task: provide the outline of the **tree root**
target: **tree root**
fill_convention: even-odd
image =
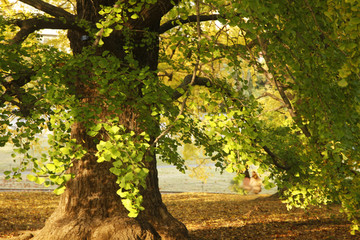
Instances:
[[[27,240],[70,240],[96,240],[100,239],[107,240],[107,239],[122,240],[128,239],[129,240],[154,240],[161,239],[157,232],[153,228],[150,224],[137,221],[136,219],[117,217],[114,217],[103,219],[99,218],[95,219],[70,219],[65,217],[53,219],[53,217],[49,219],[44,228],[39,231],[31,237],[26,239]]]

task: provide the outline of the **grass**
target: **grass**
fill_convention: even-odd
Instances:
[[[173,166],[161,161],[157,162],[158,168],[160,190],[164,192],[200,192],[223,193],[234,193],[230,188],[231,184],[231,180],[235,177],[235,173],[230,173],[225,171],[221,174],[219,170],[215,166],[211,166],[212,162],[207,162],[207,165],[196,168],[195,169],[196,161],[192,160],[185,163],[189,166],[185,174],[181,173]],[[10,145],[0,148],[0,188],[42,188],[42,186],[31,182],[26,179],[26,176],[23,177],[24,181],[20,182],[15,180],[5,181],[1,173],[14,167],[18,166],[18,163],[14,163],[11,157],[12,149]],[[267,190],[263,189],[263,193],[271,194],[276,192],[276,189]],[[40,149],[46,147],[45,145],[43,146],[39,146]]]
[[[14,162],[11,156],[12,152],[13,154],[12,146],[8,145],[5,146],[0,148],[0,157],[1,161],[0,162],[0,171],[4,171],[10,169],[14,166],[14,167],[18,165],[15,163]]]
[[[214,166],[205,166],[197,169],[201,171],[201,176],[190,176],[195,174],[191,171],[192,167],[184,174],[180,172],[173,166],[161,161],[158,161],[159,184],[161,191],[170,192],[208,192],[231,193],[230,186],[231,181],[235,175],[227,172],[221,174]],[[18,163],[13,161],[11,156],[12,150],[11,145],[7,145],[0,149],[0,188],[41,188],[41,186],[34,183],[30,182],[24,177],[22,183],[15,180],[5,181],[1,173],[14,167],[18,166]],[[187,161],[186,164],[193,166],[197,162],[193,161]]]

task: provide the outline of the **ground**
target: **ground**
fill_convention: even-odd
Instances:
[[[352,236],[349,232],[350,225],[346,220],[345,216],[339,213],[338,206],[333,206],[318,208],[313,208],[307,211],[299,209],[287,211],[286,206],[276,197],[266,194],[243,196],[235,194],[186,193],[178,193],[174,194],[164,194],[163,199],[172,214],[186,225],[193,240],[262,239],[335,239],[360,239],[360,236]],[[42,227],[46,219],[52,212],[56,206],[59,198],[52,193],[42,192],[0,192],[0,239],[7,239],[29,230],[35,230]]]

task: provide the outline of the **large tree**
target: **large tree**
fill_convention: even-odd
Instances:
[[[176,151],[179,144],[193,143],[215,161],[218,167],[241,173],[251,164],[259,165],[259,171],[269,171],[291,206],[340,202],[356,228],[358,223],[359,191],[359,87],[359,4],[355,1],[247,1],[214,0],[210,1],[144,0],[117,1],[113,0],[79,0],[75,2],[45,2],[41,0],[19,0],[37,10],[36,14],[12,9],[12,2],[2,2],[0,49],[2,59],[0,63],[1,145],[11,142],[22,157],[21,167],[5,174],[20,177],[21,170],[32,164],[34,175],[28,175],[29,179],[48,185],[58,184],[57,193],[62,193],[59,206],[34,239],[188,239],[187,228],[169,213],[162,202],[157,179],[156,159],[160,158],[184,170],[184,162]],[[38,42],[35,34],[42,29],[62,29],[67,31],[71,54]],[[49,138],[50,150],[40,158],[31,156],[28,150],[44,130],[51,131]],[[267,111],[269,101],[278,101],[275,111]]]

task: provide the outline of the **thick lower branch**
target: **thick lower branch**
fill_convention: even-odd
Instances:
[[[33,7],[50,15],[56,17],[62,17],[66,19],[71,21],[75,20],[75,16],[63,9],[50,4],[41,0],[20,0],[20,1]]]
[[[41,19],[35,18],[31,18],[33,19],[19,20],[15,21],[14,24],[21,28],[20,29],[20,30],[10,42],[10,44],[19,44],[23,42],[28,36],[30,34],[38,30],[43,29],[81,29],[73,21],[69,22],[69,21],[64,22],[64,21],[54,18],[50,18],[46,19],[42,18]]]

